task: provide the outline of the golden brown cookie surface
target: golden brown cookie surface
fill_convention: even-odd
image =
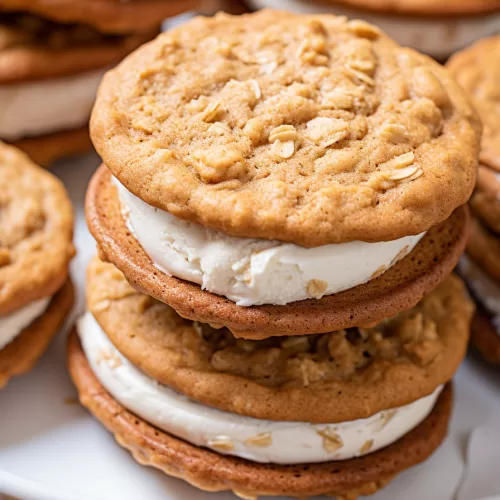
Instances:
[[[354,240],[384,241],[422,232],[442,221],[469,198],[475,182],[480,129],[478,117],[446,70],[425,56],[400,47],[374,27],[358,21],[348,22],[336,16],[301,16],[275,11],[262,11],[251,16],[199,18],[160,37],[135,52],[103,79],[91,122],[91,138],[106,164],[128,189],[148,203],[180,217],[237,236],[288,241],[308,247]]]
[[[103,32],[116,33],[123,33],[147,31],[160,25],[165,18],[177,15],[198,6],[200,2],[196,0],[130,0],[126,1],[118,0],[58,0],[57,2],[44,0],[2,0],[1,9],[15,11],[27,11],[53,20],[64,24],[71,23],[80,23],[90,25]]]
[[[67,278],[69,262],[75,253],[72,242],[73,230],[73,210],[68,196],[61,182],[52,175],[31,162],[26,155],[14,148],[0,143],[0,176],[1,180],[0,199],[0,316],[6,315],[35,300],[52,295],[60,288]]]
[[[275,335],[291,335],[321,333],[362,325],[372,324],[411,308],[451,272],[466,244],[469,214],[466,207],[459,208],[448,220],[433,228],[422,239],[412,252],[379,277],[352,289],[316,300],[311,299],[280,306],[267,305],[263,306],[241,307],[225,298],[202,290],[199,285],[168,276],[157,269],[128,229],[123,219],[116,190],[112,183],[109,171],[103,166],[95,174],[89,186],[86,203],[86,214],[89,227],[100,247],[104,259],[114,263],[137,289],[170,305],[183,317],[214,325],[227,326],[236,336],[256,340]]]
[[[148,32],[125,36],[105,35],[90,27],[77,24],[62,25],[28,14],[0,12],[0,84],[6,84],[39,79],[59,77],[111,66],[117,63],[126,55],[158,34],[158,28],[154,28]]]
[[[6,385],[10,377],[21,375],[31,370],[45,351],[50,341],[62,326],[73,305],[74,299],[74,292],[72,283],[69,279],[53,297],[46,311],[9,344],[0,350],[0,388]]]
[[[205,325],[181,319],[170,307],[136,291],[113,265],[95,259],[89,266],[87,277],[87,306],[107,335],[121,353],[150,377],[169,386],[193,399],[220,409],[261,419],[335,423],[369,417],[378,412],[408,404],[433,392],[437,386],[450,381],[466,351],[473,308],[458,277],[450,277],[422,300],[416,308],[371,328],[357,328],[320,335],[292,337],[277,337],[259,341],[238,340],[226,329],[217,330]]]
[[[454,55],[446,65],[461,86],[471,97],[473,103],[478,111],[484,126],[482,145],[480,155],[481,161],[488,166],[500,171],[500,97],[498,91],[498,83],[500,79],[500,35],[482,40],[461,52]]]
[[[158,430],[129,412],[109,395],[98,381],[90,368],[79,343],[77,334],[73,331],[68,346],[68,362],[71,375],[77,387],[81,401],[114,435],[119,444],[128,449],[139,463],[155,467],[172,476],[180,478],[203,490],[212,491],[232,490],[241,495],[253,496],[280,495],[303,497],[326,494],[353,499],[358,495],[373,493],[390,481],[394,475],[424,460],[434,452],[446,435],[452,402],[452,393],[450,385],[442,392],[434,409],[424,422],[393,445],[364,457],[346,461],[284,466],[254,463],[241,459],[220,455],[202,448],[198,448]]]
[[[50,167],[56,160],[67,157],[79,154],[83,154],[93,149],[89,135],[88,126],[82,128],[65,131],[57,132],[53,134],[23,139],[16,141],[13,145],[28,155],[34,163],[46,168]]]

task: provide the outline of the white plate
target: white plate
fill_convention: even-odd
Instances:
[[[227,493],[203,493],[179,480],[170,478],[157,471],[136,464],[129,455],[116,444],[111,435],[75,402],[76,394],[67,374],[65,364],[65,334],[61,333],[33,372],[26,376],[12,380],[0,394],[0,492],[29,500],[115,500],[235,500],[234,495]],[[467,440],[471,430],[496,415],[500,422],[500,373],[490,369],[474,358],[467,360],[456,378],[456,405],[449,438],[444,445],[429,461],[402,474],[387,488],[371,498],[377,500],[452,500],[462,475]],[[84,226],[83,203],[87,182],[100,161],[95,155],[58,165],[54,172],[62,178],[69,190],[77,211],[76,243],[78,248],[78,255],[72,266],[73,277],[79,289],[78,312],[83,310],[84,277],[86,264],[95,251],[95,244]],[[500,494],[500,491],[491,491],[488,495]]]

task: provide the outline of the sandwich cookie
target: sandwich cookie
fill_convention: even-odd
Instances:
[[[461,207],[469,198],[475,181],[480,133],[480,122],[460,89],[439,65],[416,53],[399,47],[371,24],[330,16],[300,16],[267,10],[250,16],[201,18],[159,37],[154,43],[137,51],[104,79],[92,117],[92,138],[110,173],[103,166],[94,178],[87,196],[87,220],[105,258],[114,263],[140,290],[173,306],[183,317],[230,328],[236,335],[250,338],[301,333],[319,333],[376,322],[413,306],[453,268],[463,247],[468,216]],[[218,70],[205,76],[201,69],[210,53]]]
[[[124,272],[130,282],[140,291],[170,305],[184,318],[229,328],[235,336],[250,339],[260,339],[280,335],[290,336],[324,332],[377,322],[398,312],[412,307],[452,271],[464,249],[467,241],[469,216],[466,207],[461,207],[446,221],[431,229],[421,240],[412,252],[394,264],[385,272],[374,273],[373,278],[366,283],[333,295],[318,295],[318,299],[309,299],[282,305],[266,305],[243,307],[228,299],[202,289],[199,285],[167,274],[159,268],[143,249],[126,223],[123,216],[116,186],[112,183],[109,171],[102,166],[94,176],[89,186],[86,203],[86,212],[88,225],[99,246],[101,257],[113,263]],[[317,267],[317,280],[310,281],[322,283],[325,270]],[[213,256],[216,260],[221,249],[216,247]]]
[[[500,111],[500,100],[498,96],[498,82],[500,78],[500,36],[495,36],[478,42],[465,50],[454,55],[446,65],[456,80],[469,95],[481,118],[484,128],[482,147],[480,153],[481,163],[500,172],[500,122],[498,118]]]
[[[3,108],[0,123],[0,139],[10,142],[27,153],[37,163],[46,167],[59,158],[88,151],[91,147],[88,131],[88,122],[98,85],[104,73],[127,54],[155,36],[159,32],[164,13],[177,13],[190,4],[181,2],[159,1],[119,3],[108,0],[93,2],[28,2],[2,2],[0,10],[0,104]]]
[[[395,1],[381,0],[318,0],[314,1],[300,0],[248,0],[249,5],[255,9],[268,8],[280,8],[291,12],[314,14],[327,12],[352,18],[361,18],[380,27],[401,44],[428,54],[440,60],[444,60],[452,53],[463,48],[480,39],[497,33],[500,28],[500,1],[496,0],[475,1],[451,0],[436,3],[429,0],[399,0]]]
[[[90,311],[78,322],[79,341],[75,332],[69,344],[69,366],[83,403],[116,435],[118,442],[131,450],[140,463],[152,465],[210,491],[230,489],[247,498],[262,494],[300,496],[322,494],[355,496],[375,492],[399,472],[427,457],[443,439],[449,415],[450,393],[447,384],[465,354],[472,308],[459,279],[451,276],[413,310],[374,327],[314,336],[258,341],[237,341],[229,333],[183,320],[168,307],[136,292],[113,266],[95,260],[90,266],[87,298]],[[135,356],[139,365],[124,355],[123,350]],[[226,397],[242,392],[246,400]],[[200,460],[196,466],[187,466],[188,460]],[[122,311],[128,311],[120,323],[117,318]],[[175,450],[177,467],[169,454]],[[133,434],[127,431],[128,425],[136,426]]]
[[[493,279],[474,262],[466,257],[462,257],[459,268],[460,273],[465,279],[470,291],[478,305],[478,309],[474,317],[472,324],[472,332],[471,339],[472,343],[489,363],[500,365],[500,286],[499,282]]]
[[[10,377],[29,371],[45,350],[49,342],[63,323],[73,304],[73,290],[68,274],[69,263],[74,254],[74,248],[72,243],[73,217],[71,204],[62,184],[54,177],[33,164],[25,155],[12,147],[0,144],[0,175],[2,179],[2,189],[0,195],[0,208],[2,215],[0,219],[0,387],[6,384]]]

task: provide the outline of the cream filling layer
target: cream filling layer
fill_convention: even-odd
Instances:
[[[105,70],[94,71],[73,76],[35,82],[0,85],[0,138],[4,140],[15,141],[26,137],[42,135],[82,127],[88,122],[98,87]]]
[[[472,292],[491,317],[491,322],[495,328],[496,332],[500,337],[500,285],[469,258],[464,255],[461,259],[459,265],[460,272],[466,281]]]
[[[379,27],[403,46],[408,46],[437,58],[442,59],[480,39],[497,33],[500,29],[500,14],[490,13],[482,15],[444,16],[419,16],[379,13],[359,8],[352,8],[336,5],[329,5],[326,1],[322,3],[318,2],[301,0],[248,0],[249,5],[255,9],[272,8],[310,14],[327,13],[346,16],[351,19],[361,18]]]
[[[123,213],[129,228],[157,268],[169,275],[201,285],[203,289],[226,297],[240,306],[268,304],[282,305],[304,299],[317,298],[352,288],[368,281],[389,268],[413,249],[424,233],[387,242],[369,243],[358,241],[307,248],[288,243],[257,239],[233,237],[197,224],[181,220],[170,214],[147,204],[129,191],[115,179],[115,183],[118,188]]]
[[[430,413],[443,387],[439,386],[432,394],[408,405],[378,413],[369,418],[335,424],[313,424],[305,422],[283,422],[254,419],[212,408],[191,400],[146,376],[136,368],[115,348],[91,314],[87,313],[78,321],[78,330],[84,351],[94,373],[106,390],[126,408],[156,427],[197,446],[205,447],[222,454],[235,456],[262,463],[288,464],[311,463],[349,459],[362,456],[394,443],[422,422]]]
[[[36,319],[44,313],[50,303],[51,297],[47,297],[33,302],[23,307],[4,317],[0,317],[0,350],[15,339],[18,335]]]

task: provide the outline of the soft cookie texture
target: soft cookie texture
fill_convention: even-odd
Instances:
[[[481,161],[488,166],[500,171],[500,122],[499,118],[500,112],[500,100],[498,92],[498,83],[500,79],[500,35],[482,40],[461,52],[454,55],[450,60],[447,65],[456,80],[470,96],[482,120],[484,128],[483,140],[480,155]]]
[[[462,92],[445,69],[427,57],[400,47],[372,25],[335,16],[301,16],[275,11],[262,11],[251,15],[198,18],[142,47],[104,77],[91,120],[91,135],[98,152],[115,176],[136,196],[183,219],[193,221],[231,235],[287,241],[309,247],[355,240],[384,241],[420,233],[448,218],[455,209],[467,201],[475,183],[481,122]]]
[[[139,463],[157,468],[169,475],[180,478],[203,490],[210,491],[232,490],[242,498],[270,495],[283,495],[301,498],[325,494],[353,500],[360,495],[371,494],[383,487],[398,473],[428,458],[440,444],[446,435],[452,402],[451,385],[447,386],[440,396],[434,409],[424,422],[391,446],[361,458],[351,460],[318,464],[284,466],[254,463],[241,459],[221,455],[205,449],[196,447],[158,430],[129,412],[109,395],[95,377],[84,355],[75,331],[72,332],[68,346],[68,361],[70,373],[77,387],[81,401],[114,435],[118,443],[130,451]]]
[[[80,23],[94,26],[102,32],[117,33],[126,33],[144,31],[160,25],[165,18],[174,16],[198,6],[200,2],[196,0],[91,0],[59,0],[55,1],[41,0],[2,0],[1,8],[5,10],[31,12],[40,16],[52,19],[63,24],[72,23]]]
[[[357,328],[320,335],[293,337],[277,337],[259,341],[238,340],[226,329],[216,330],[207,325],[184,320],[170,307],[136,291],[113,265],[94,259],[89,266],[87,278],[87,306],[107,335],[121,353],[149,376],[193,399],[220,409],[261,419],[336,423],[364,418],[384,410],[408,404],[433,392],[437,386],[450,380],[466,352],[473,307],[459,278],[450,276],[414,308],[372,328]]]
[[[72,283],[68,280],[54,296],[46,311],[30,325],[23,330],[13,341],[0,350],[0,388],[6,385],[11,377],[21,375],[31,370],[45,351],[50,341],[58,331],[71,310],[74,300],[74,292]]]
[[[218,326],[227,326],[235,336],[256,340],[278,335],[297,335],[329,332],[335,330],[375,323],[415,306],[424,295],[433,289],[452,271],[465,247],[467,238],[469,217],[467,207],[458,208],[448,220],[434,227],[422,238],[413,251],[380,276],[363,285],[319,299],[311,299],[280,306],[269,305],[248,307],[240,307],[226,298],[202,290],[199,285],[168,276],[157,269],[127,227],[122,215],[116,188],[111,181],[111,175],[105,167],[101,167],[94,176],[89,186],[86,202],[86,215],[89,228],[98,243],[102,257],[116,265],[137,289],[170,305],[183,317]]]
[[[73,213],[71,203],[61,182],[52,175],[33,164],[26,155],[14,148],[0,142],[0,176],[1,180],[0,201],[0,315],[5,315],[35,300],[53,295],[67,279],[69,262],[75,253],[72,242],[73,230]]]

